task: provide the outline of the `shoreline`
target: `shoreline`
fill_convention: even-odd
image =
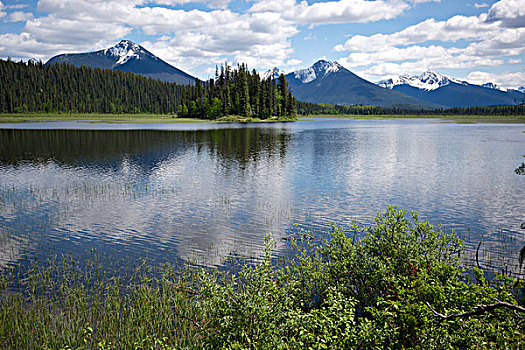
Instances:
[[[397,114],[381,115],[301,115],[294,119],[286,118],[281,119],[277,118],[273,118],[265,120],[254,118],[248,118],[237,116],[228,116],[213,120],[190,118],[180,118],[173,115],[129,114],[85,114],[31,113],[23,113],[21,114],[0,114],[0,124],[9,123],[27,123],[62,122],[66,121],[87,123],[134,124],[170,124],[193,123],[258,123],[281,122],[304,121],[314,121],[334,119],[346,119],[350,120],[371,119],[440,119],[446,121],[451,121],[469,123],[491,122],[496,123],[525,123],[525,115],[492,116],[476,115],[433,115],[429,114],[415,115],[401,115]]]
[[[0,124],[11,123],[34,123],[57,122],[76,122],[91,123],[130,124],[169,124],[192,123],[262,123],[295,121],[299,119],[283,118],[271,118],[264,120],[256,118],[250,118],[238,116],[227,116],[216,119],[215,120],[177,117],[173,115],[135,114],[85,114],[77,113],[71,114],[49,113],[23,113],[19,114],[0,114]]]

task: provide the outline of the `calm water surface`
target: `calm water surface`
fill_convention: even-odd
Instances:
[[[284,237],[298,226],[320,234],[328,230],[332,221],[347,228],[352,217],[362,224],[371,224],[376,213],[390,204],[406,210],[415,210],[434,224],[441,224],[446,231],[454,229],[466,240],[470,253],[482,242],[483,265],[499,268],[507,265],[515,272],[520,249],[525,245],[525,231],[519,228],[525,220],[525,177],[514,174],[525,153],[525,126],[521,124],[461,124],[436,120],[327,120],[265,125],[201,124],[141,125],[110,125],[75,123],[0,125],[0,268],[30,260],[43,261],[55,255],[70,254],[80,259],[92,257],[95,253],[110,257],[116,264],[136,261],[142,257],[171,262],[192,261],[207,265],[220,265],[232,254],[260,257],[266,234],[272,232],[277,243],[277,254],[288,254]]]

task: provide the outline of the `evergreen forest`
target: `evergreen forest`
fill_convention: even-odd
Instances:
[[[205,82],[197,80],[195,85],[179,85],[143,77],[129,72],[116,71],[85,67],[78,68],[67,64],[45,65],[41,62],[30,61],[26,63],[0,60],[0,113],[28,113],[36,112],[53,113],[174,114],[180,117],[187,117],[203,119],[215,119],[230,115],[266,119],[274,117],[285,118],[293,117],[296,112],[296,101],[289,88],[285,77],[262,79],[255,70],[250,72],[244,63],[233,68],[227,64],[217,67],[215,77]]]
[[[432,109],[424,108],[420,109],[396,107],[391,108],[369,105],[354,105],[352,106],[323,103],[317,104],[302,102],[297,102],[297,114],[302,115],[375,115],[379,116],[384,115],[449,115],[453,116],[458,115],[485,116],[503,116],[514,115],[521,116],[525,115],[525,98],[517,102],[513,105],[475,106],[463,108],[458,107],[445,109]]]

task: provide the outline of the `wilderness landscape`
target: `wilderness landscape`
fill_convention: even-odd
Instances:
[[[522,349],[524,343],[525,179],[524,0],[491,0],[487,2],[439,0],[238,1],[234,0],[167,1],[1,0],[0,15],[0,349],[424,349],[465,348]]]

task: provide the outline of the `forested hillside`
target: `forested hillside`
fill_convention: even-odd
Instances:
[[[216,78],[205,82],[197,81],[195,85],[177,85],[143,77],[132,73],[85,67],[78,68],[67,64],[61,64],[45,66],[40,62],[31,62],[26,63],[0,60],[0,113],[42,112],[57,113],[127,113],[176,114],[181,117],[213,119],[228,115],[236,115],[266,119],[270,117],[287,117],[295,115],[296,101],[289,89],[283,74],[277,81],[270,78],[262,81],[256,71],[250,72],[245,64],[233,68],[227,65],[217,68]]]

